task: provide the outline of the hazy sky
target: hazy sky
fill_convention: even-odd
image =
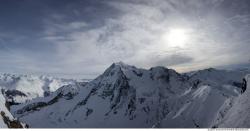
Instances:
[[[228,67],[237,65],[248,64],[250,57],[250,0],[0,0],[0,72],[21,73],[31,73],[56,75],[77,76],[83,78],[93,78],[104,71],[111,63],[122,61],[128,64],[143,68],[148,68],[154,66],[164,66],[169,68],[173,68],[181,72],[212,67]]]

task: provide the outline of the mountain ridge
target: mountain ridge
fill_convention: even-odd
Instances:
[[[10,106],[10,111],[16,118],[32,127],[56,127],[60,128],[65,127],[103,127],[153,127],[157,128],[166,127],[176,128],[185,127],[192,128],[203,127],[212,127],[221,122],[215,120],[220,116],[221,111],[227,111],[233,101],[240,95],[241,83],[241,78],[247,74],[243,72],[219,70],[213,69],[201,70],[190,76],[176,72],[175,70],[159,66],[148,69],[141,69],[126,64],[122,62],[113,63],[113,64],[104,71],[105,72],[93,80],[85,83],[78,82],[71,84],[65,85],[46,96],[37,97],[28,102]],[[209,112],[207,107],[213,107]],[[204,116],[204,113],[209,114]],[[221,121],[224,117],[219,119]]]

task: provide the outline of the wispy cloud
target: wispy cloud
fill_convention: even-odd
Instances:
[[[22,56],[27,60],[22,60],[24,64],[28,65],[26,71],[41,72],[73,74],[91,74],[91,76],[99,74],[108,66],[113,62],[122,61],[134,65],[147,68],[159,65],[177,69],[179,71],[188,71],[203,68],[242,63],[248,60],[250,56],[249,51],[249,40],[250,16],[242,11],[227,13],[236,8],[232,6],[224,6],[229,1],[217,0],[191,0],[187,1],[183,0],[175,0],[161,1],[163,0],[115,1],[112,0],[108,1],[103,1],[99,2],[99,8],[92,6],[88,8],[74,8],[70,14],[74,14],[74,17],[68,14],[53,12],[45,17],[41,24],[43,28],[42,32],[37,32],[39,36],[31,41],[39,44],[43,51],[37,51],[29,49]],[[180,47],[173,47],[165,40],[161,38],[173,28],[179,28],[185,30],[189,38],[185,45]],[[105,7],[109,10],[101,12],[99,11]],[[22,50],[14,49],[22,54]],[[27,38],[22,42],[28,42]]]

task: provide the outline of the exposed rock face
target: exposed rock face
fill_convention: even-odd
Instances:
[[[5,103],[7,103],[1,92],[0,94],[0,127],[3,128],[28,128],[28,125],[25,124],[20,122],[20,121],[13,117],[9,111],[9,105]]]
[[[28,128],[28,125],[25,125],[25,126],[21,124],[21,122],[17,120],[9,120],[11,119],[7,116],[5,114],[2,110],[1,113],[0,113],[2,117],[4,122],[8,127],[9,128]]]
[[[247,82],[245,78],[243,78],[242,90],[241,93],[244,93],[246,90],[247,86]]]

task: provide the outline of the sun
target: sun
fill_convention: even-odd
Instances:
[[[188,35],[186,30],[184,29],[176,28],[172,28],[174,29],[171,29],[163,35],[164,42],[167,43],[168,46],[173,47],[180,47],[180,48],[185,46],[187,43],[188,39]]]

